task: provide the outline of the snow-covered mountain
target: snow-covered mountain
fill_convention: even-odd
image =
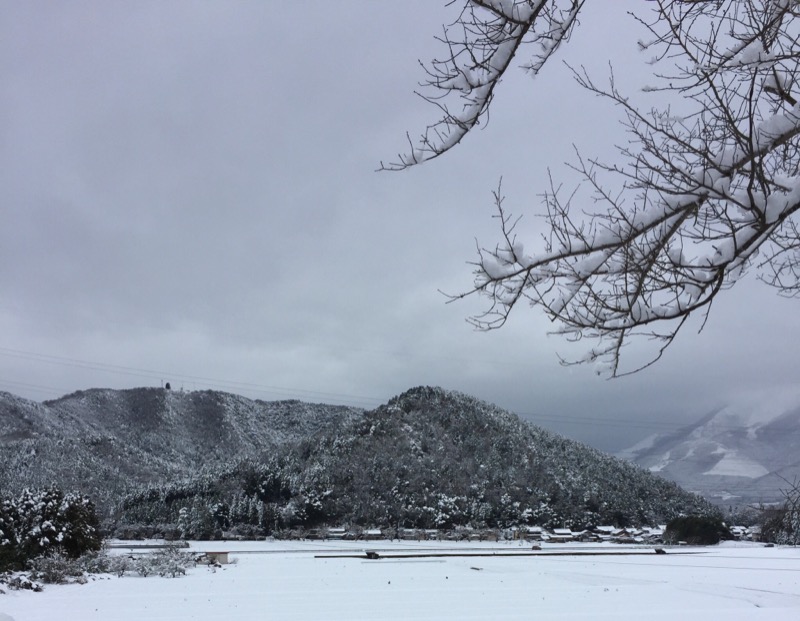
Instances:
[[[800,386],[743,394],[722,408],[712,411],[697,422],[670,433],[654,435],[620,453],[619,455],[690,490],[701,494],[721,506],[769,503],[781,500],[782,490],[787,488],[787,483],[800,478]]]
[[[105,517],[123,525],[174,528],[178,525],[238,525],[265,533],[281,528],[347,523],[401,525],[423,528],[459,525],[501,525],[528,523],[552,526],[660,523],[674,515],[714,511],[704,500],[633,465],[520,420],[518,416],[469,396],[437,388],[417,387],[370,411],[321,404],[252,401],[240,396],[211,391],[185,393],[152,388],[83,391],[51,402],[37,403],[0,392],[0,491],[13,491],[23,486],[54,486],[90,494]]]
[[[93,389],[74,393],[53,401],[37,403],[0,391],[0,490],[14,491],[26,486],[43,487],[56,484],[65,489],[78,489],[89,494],[101,504],[139,485],[184,478],[235,459],[258,457],[278,446],[303,438],[363,414],[359,408],[288,401],[265,402],[218,391],[173,391],[156,388],[138,388],[126,390]]]
[[[266,458],[182,482],[152,486],[124,498],[116,515],[117,527],[174,524],[194,538],[205,536],[214,524],[232,524],[273,532],[289,528],[339,524],[412,528],[493,527],[528,524],[579,529],[598,524],[658,524],[685,513],[713,513],[708,502],[634,465],[532,425],[512,413],[463,394],[432,387],[416,387],[356,419],[270,455]]]

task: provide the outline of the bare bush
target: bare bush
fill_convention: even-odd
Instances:
[[[762,527],[762,536],[763,540],[785,545],[800,545],[800,481],[796,480],[792,482],[786,481],[787,485],[783,492],[784,500],[783,505],[765,511]]]

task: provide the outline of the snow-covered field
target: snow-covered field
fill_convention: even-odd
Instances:
[[[655,554],[652,549],[628,549],[621,546],[549,545],[537,556],[455,556],[451,554],[503,554],[531,551],[517,543],[452,543],[376,542],[372,543],[322,542],[194,542],[193,550],[230,551],[233,563],[214,570],[199,565],[180,578],[101,577],[84,585],[46,586],[44,593],[12,592],[0,596],[0,618],[4,621],[58,621],[243,620],[353,620],[586,619],[695,621],[742,620],[797,621],[800,617],[800,549],[728,543],[710,548],[668,548],[665,555]],[[362,554],[366,548],[387,555],[441,552],[452,556],[421,558],[324,558],[336,554]],[[588,555],[630,551],[630,555]]]

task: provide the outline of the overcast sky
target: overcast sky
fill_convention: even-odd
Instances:
[[[617,112],[574,86],[559,60],[583,64],[602,76],[611,60],[623,86],[640,84],[648,68],[636,50],[637,30],[622,9],[642,2],[591,3],[567,48],[535,81],[517,70],[501,83],[488,127],[470,136],[448,156],[402,173],[374,172],[405,147],[405,133],[421,131],[437,112],[412,94],[423,74],[418,62],[442,53],[434,37],[455,13],[443,1],[161,2],[49,2],[0,0],[0,206],[0,389],[40,401],[90,387],[160,386],[220,389],[268,400],[289,398],[372,407],[413,386],[426,384],[461,390],[603,449],[616,450],[654,431],[665,431],[697,418],[739,391],[797,381],[799,307],[750,278],[720,298],[702,335],[687,329],[657,366],[629,378],[607,381],[588,368],[561,367],[556,356],[571,351],[539,313],[521,308],[502,331],[477,333],[463,319],[484,307],[479,299],[448,305],[439,290],[456,293],[469,288],[476,238],[490,246],[497,240],[491,195],[502,175],[507,209],[526,216],[522,228],[531,235],[541,226],[539,193],[546,189],[547,168],[569,185],[575,182],[563,165],[576,143],[585,154],[613,157],[613,145],[625,139],[616,123]]]

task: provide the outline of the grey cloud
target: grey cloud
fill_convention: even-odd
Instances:
[[[162,370],[190,388],[220,387],[264,398],[295,397],[374,405],[415,384],[437,384],[467,392],[604,447],[619,446],[662,425],[685,422],[741,384],[792,381],[793,353],[786,345],[799,329],[793,308],[750,282],[736,288],[699,338],[687,333],[659,366],[635,377],[607,383],[586,370],[559,367],[555,352],[569,350],[543,318],[522,309],[502,332],[477,334],[462,319],[483,307],[479,299],[448,305],[438,290],[458,292],[469,286],[475,239],[491,245],[497,237],[490,196],[501,175],[511,211],[528,214],[519,227],[526,237],[542,232],[534,214],[550,168],[573,182],[561,166],[576,142],[593,154],[605,154],[619,135],[614,112],[585,97],[556,63],[533,83],[521,72],[503,83],[490,124],[447,157],[401,174],[375,173],[379,163],[405,147],[404,132],[421,130],[435,114],[410,92],[423,76],[415,60],[440,53],[434,38],[449,9],[428,3],[25,3],[15,3],[4,17],[0,49],[0,159],[0,190],[4,216],[0,243],[0,388],[38,399],[96,385],[122,387],[157,382]],[[570,45],[569,58],[604,68],[597,38],[609,55],[630,49],[623,40],[605,40],[616,15],[589,14]],[[59,357],[65,360],[18,355],[18,350]],[[127,373],[108,365],[142,369],[147,373]],[[86,368],[73,360],[100,362]]]

